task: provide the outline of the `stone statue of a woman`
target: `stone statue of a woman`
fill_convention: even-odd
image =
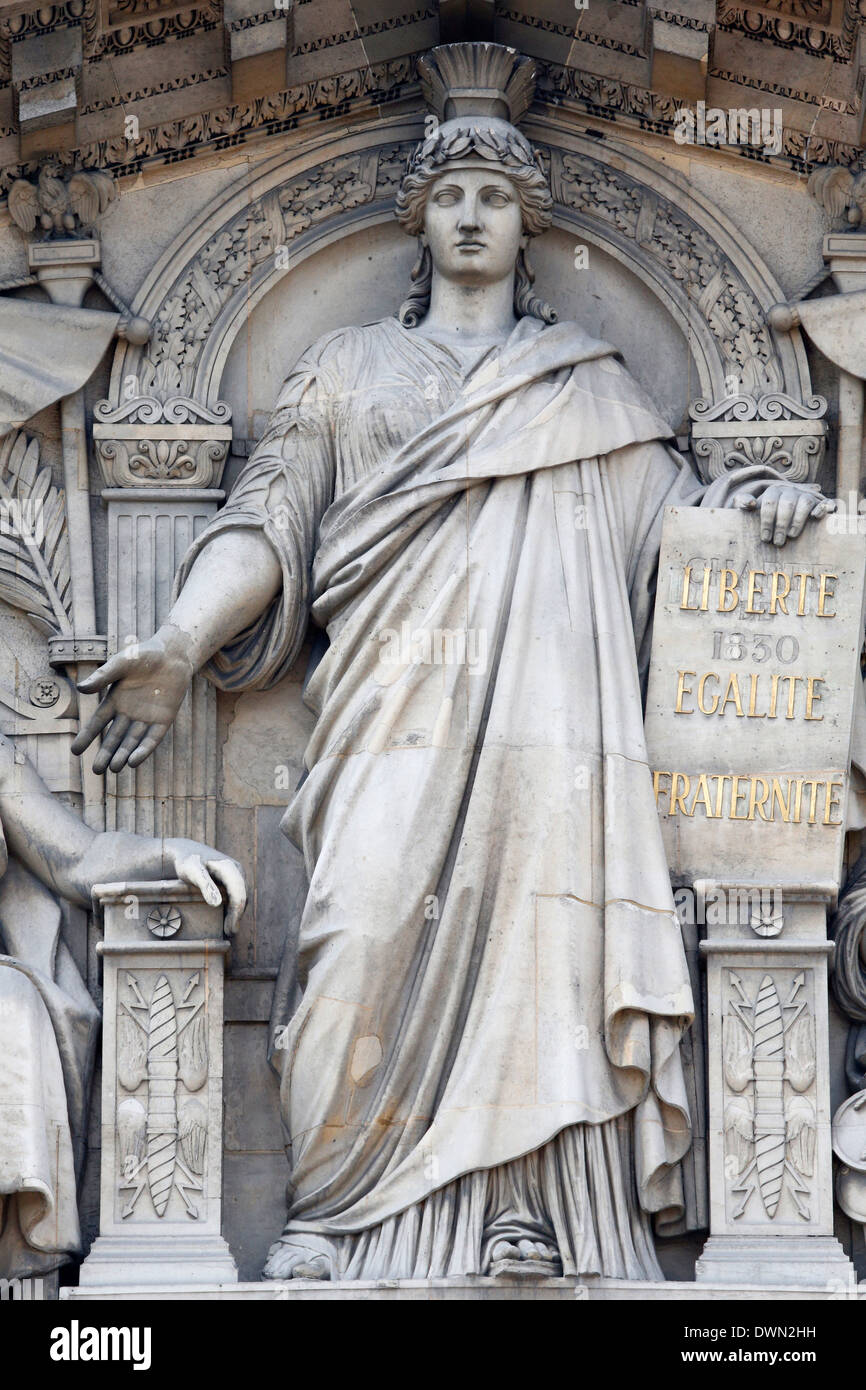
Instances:
[[[683,1204],[680,1164],[691,1140],[679,1045],[693,1006],[647,766],[640,699],[663,509],[671,504],[760,506],[765,535],[780,544],[826,505],[814,489],[786,485],[769,469],[748,469],[705,490],[665,441],[671,432],[607,344],[556,317],[534,294],[525,246],[551,223],[552,197],[529,143],[515,126],[532,97],[532,64],[505,48],[481,44],[440,47],[421,63],[423,83],[441,122],[415,152],[397,199],[397,219],[421,246],[410,295],[397,318],[326,335],[293,368],[263,437],[223,510],[186,556],[169,621],[133,655],[115,655],[82,688],[109,690],[78,748],[104,732],[96,767],[138,765],[162,738],[198,668],[226,691],[270,687],[291,668],[311,616],[330,641],[305,690],[318,721],[306,752],[306,776],[283,822],[286,833],[303,851],[310,884],[300,929],[296,998],[277,986],[275,1056],[291,1162],[290,1217],[264,1273],[339,1278],[426,1277],[525,1270],[658,1279],[650,1219],[675,1220]]]

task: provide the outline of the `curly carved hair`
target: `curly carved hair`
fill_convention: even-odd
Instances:
[[[407,234],[419,236],[423,232],[425,207],[431,186],[445,170],[446,164],[479,156],[506,175],[515,187],[521,209],[524,234],[531,238],[545,231],[552,223],[553,201],[549,187],[528,143],[516,129],[507,126],[504,131],[469,125],[455,128],[440,127],[416,149],[396,197],[396,217]],[[412,289],[397,314],[405,327],[414,327],[423,319],[429,307],[433,267],[429,249],[422,245],[411,275]],[[525,250],[520,249],[515,266],[514,308],[518,317],[531,315],[547,323],[556,322],[556,311],[532,291],[535,276]]]

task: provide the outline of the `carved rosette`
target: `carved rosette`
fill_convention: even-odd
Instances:
[[[106,488],[120,488],[181,486],[200,488],[218,488],[231,440],[230,407],[222,401],[207,407],[187,397],[176,396],[162,402],[151,396],[137,396],[114,409],[108,401],[99,402],[95,408],[93,434],[95,450]]]
[[[825,455],[827,428],[824,418],[828,403],[819,395],[803,404],[780,391],[759,396],[732,395],[714,405],[704,400],[695,401],[690,408],[692,450],[704,480],[712,481],[732,470],[757,464],[772,467],[792,482],[815,481]]]

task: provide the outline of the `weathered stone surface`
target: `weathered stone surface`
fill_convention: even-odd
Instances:
[[[670,648],[662,613],[648,707],[649,758],[642,742],[614,738],[606,764],[558,737],[559,710],[616,721],[634,632],[649,655],[646,555],[657,542],[650,484],[632,481],[627,444],[614,449],[605,425],[591,457],[617,458],[616,482],[603,502],[582,475],[563,478],[543,422],[517,446],[506,431],[496,465],[558,476],[530,587],[514,592],[502,646],[499,615],[447,617],[487,643],[445,716],[448,664],[411,651],[419,687],[370,739],[351,682],[365,679],[367,654],[427,628],[424,603],[462,583],[468,606],[509,591],[506,544],[522,530],[504,517],[494,545],[467,545],[467,519],[451,565],[437,569],[438,540],[373,604],[355,657],[305,644],[271,688],[216,692],[199,678],[174,727],[150,759],[104,778],[70,741],[94,714],[99,697],[74,687],[128,639],[144,640],[166,620],[176,568],[190,542],[224,507],[271,420],[288,372],[303,425],[323,411],[342,470],[337,495],[414,429],[447,409],[436,369],[419,368],[426,317],[397,330],[394,316],[409,290],[416,248],[394,220],[394,200],[416,143],[451,111],[416,61],[461,14],[539,62],[537,96],[526,113],[519,81],[494,119],[511,117],[536,151],[553,198],[553,225],[531,243],[535,294],[555,307],[561,321],[620,350],[600,353],[573,442],[595,409],[607,419],[622,405],[620,360],[726,504],[731,473],[744,464],[840,491],[848,507],[839,525],[809,522],[801,538],[778,553],[736,512],[707,512],[714,556],[728,529],[753,569],[863,566],[855,497],[860,494],[863,392],[857,375],[861,116],[853,7],[827,4],[821,18],[788,16],[788,6],[594,5],[584,14],[567,0],[518,7],[306,3],[264,13],[254,2],[196,7],[123,1],[53,10],[50,34],[37,8],[17,2],[0,21],[0,195],[8,195],[11,225],[0,227],[5,350],[27,383],[68,372],[79,354],[55,350],[78,306],[129,335],[87,365],[89,381],[9,417],[27,427],[0,442],[0,493],[43,489],[60,531],[39,554],[35,581],[18,534],[0,525],[0,722],[52,791],[81,809],[88,826],[202,837],[242,864],[250,899],[226,964],[224,1122],[212,1116],[210,1144],[224,1146],[224,1234],[242,1279],[257,1280],[285,1219],[286,1166],[277,1082],[266,1060],[296,1071],[287,1090],[303,1110],[308,1079],[334,1087],[321,1116],[343,1137],[402,1059],[419,1067],[429,1043],[420,1022],[435,1015],[435,1035],[459,1033],[448,1001],[483,881],[503,921],[518,920],[527,883],[540,894],[523,939],[536,942],[532,960],[517,953],[480,1052],[489,1059],[537,1012],[537,1031],[503,1069],[510,1097],[543,1091],[574,1065],[586,1078],[609,1064],[600,1040],[608,1002],[599,963],[558,960],[556,942],[611,896],[655,908],[676,930],[666,868],[674,870],[677,907],[697,874],[707,919],[683,924],[688,968],[678,954],[665,988],[678,1017],[707,989],[708,1012],[682,1039],[682,1071],[695,1139],[684,1162],[685,1227],[669,1243],[654,1236],[672,1298],[682,1298],[711,1221],[698,1296],[791,1287],[810,1275],[802,1232],[827,1283],[866,1273],[858,1191],[847,1143],[863,1045],[855,988],[827,1009],[826,909],[859,851],[859,774],[848,777],[844,698],[854,696],[859,614],[820,667],[817,618],[802,614],[797,660],[772,666],[795,716],[769,733],[750,683],[713,715],[676,718],[695,733],[676,744],[692,793],[701,774],[750,777],[735,811],[754,796],[754,821],[722,826],[669,808],[658,841],[644,765],[678,771],[653,757],[655,683],[669,660],[685,677],[683,703],[697,700],[697,681],[737,630],[738,614],[712,625],[708,665],[688,629]],[[457,757],[460,715],[487,682],[495,756],[514,760],[495,785],[485,741],[470,783],[495,808],[492,830],[463,825],[453,843],[476,855],[448,974],[427,1014],[401,925],[416,900],[441,923],[439,874],[463,871],[432,847],[458,783],[452,769],[365,801],[361,764]],[[612,619],[609,556],[597,586],[584,550],[607,532],[601,515],[641,506],[651,535],[623,556],[633,604]],[[423,1202],[442,1188],[441,1171],[496,1173],[486,1122],[458,1142],[435,1137],[424,1158]],[[775,777],[829,777],[831,823],[764,822]],[[394,1286],[393,1297],[576,1297],[569,1282]],[[746,1178],[764,1119],[767,1075],[781,1100],[786,1160],[776,1204],[765,1169]],[[772,142],[681,140],[686,107],[704,132],[713,115],[755,106]],[[96,925],[63,908],[63,934],[92,999],[101,1005]],[[361,1281],[245,1288],[242,1296],[384,1298],[382,1289]],[[248,496],[251,512],[273,506],[276,550],[318,509],[274,495]],[[354,974],[324,981],[329,954],[354,932],[371,961],[369,989]],[[777,994],[782,1031],[777,1056],[759,1056],[753,1026],[761,990]],[[587,656],[599,634],[626,634],[597,710]],[[306,867],[279,824],[309,767]],[[470,394],[464,326],[427,311]],[[323,739],[344,733],[333,787],[313,814],[316,778],[324,778]],[[210,588],[242,590],[254,567],[249,551],[237,550]],[[95,1225],[96,1143],[78,1204],[86,1245]],[[364,352],[317,356],[325,334],[358,335],[376,370],[359,367]],[[542,1187],[553,1170],[575,1181],[560,1138],[530,1172]],[[378,1004],[402,980],[403,1051]],[[302,536],[286,571],[300,579],[323,538]],[[373,703],[400,688],[385,660],[373,661]],[[602,866],[634,864],[627,891],[607,891]],[[181,1237],[167,1261],[206,1269],[195,1243]],[[837,1203],[832,1205],[830,1114],[839,1111]],[[633,1297],[634,1284],[600,1281],[587,1297]],[[759,675],[771,664],[732,656],[724,670]],[[373,325],[403,334],[406,348],[381,350]],[[467,96],[459,63],[444,83],[459,105]],[[617,751],[634,767],[634,786],[617,781]],[[701,512],[680,507],[680,546]],[[759,890],[787,883],[779,913]],[[296,436],[278,435],[283,461],[295,459]],[[555,1029],[576,1008],[566,1050]],[[404,1123],[386,1095],[384,1128]],[[671,464],[662,449],[649,475],[657,480]],[[97,213],[77,199],[93,180]],[[364,528],[351,525],[364,574]],[[750,641],[763,630],[759,612],[743,628]],[[858,914],[859,870],[845,899]],[[303,1178],[303,1144],[288,1159]],[[642,1284],[648,1297],[663,1296],[654,1277]]]
[[[816,525],[782,550],[760,540],[760,518],[754,514],[674,511],[668,515],[660,562],[646,720],[648,748],[670,867],[682,875],[735,880],[738,874],[781,886],[801,880],[804,863],[816,881],[838,882],[847,805],[847,780],[862,641],[866,537],[834,534],[832,519]]]

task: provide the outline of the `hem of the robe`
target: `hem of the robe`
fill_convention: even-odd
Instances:
[[[564,1275],[634,1279],[663,1279],[652,1239],[651,1215],[643,1210],[633,1176],[633,1125],[621,1116],[603,1124],[566,1127],[547,1144],[511,1163],[486,1170],[474,1170],[399,1214],[356,1234],[303,1229],[290,1218],[269,1254],[262,1277],[276,1279],[291,1278],[294,1265],[326,1261],[331,1279],[422,1278],[492,1274],[491,1257],[495,1241],[527,1238],[555,1244]]]
[[[565,1130],[574,1125],[601,1126],[638,1110],[640,1099],[597,1118],[588,1118],[585,1113],[573,1112],[557,1121],[550,1129],[516,1147],[505,1148],[482,1161],[478,1159],[469,1160],[463,1165],[443,1173],[433,1182],[426,1180],[409,1191],[388,1197],[389,1190],[397,1185],[399,1170],[376,1185],[374,1210],[371,1197],[363,1198],[347,1211],[330,1216],[306,1217],[289,1213],[288,1220],[294,1232],[305,1232],[327,1235],[356,1235],[400,1214],[456,1181],[475,1172],[488,1171],[528,1156],[551,1142]],[[682,1162],[691,1144],[691,1129],[686,1127],[686,1144],[676,1144],[676,1151],[654,1169],[651,1177],[643,1182],[644,1192],[660,1182]],[[668,1202],[657,1208],[647,1208],[641,1201],[641,1208],[650,1217],[661,1211],[678,1213],[679,1207]],[[427,1145],[425,1136],[424,1149],[418,1162],[421,1166],[441,1145]],[[680,1141],[684,1131],[664,1129],[665,1134]]]
[[[29,1146],[29,1164],[39,1164],[48,1176],[39,1176],[35,1171],[24,1177],[19,1171],[6,1178],[0,1178],[0,1196],[14,1206],[20,1234],[26,1248],[39,1256],[56,1257],[58,1265],[81,1251],[81,1231],[78,1211],[73,1138],[68,1113],[68,1099],[64,1088],[63,1116],[57,1111],[48,1123],[53,1131],[54,1172],[48,1150],[40,1156]],[[44,995],[47,986],[56,991],[59,987],[39,970],[12,956],[0,953],[0,969],[11,969],[28,980],[52,1028],[58,1063],[62,1077],[63,1067],[50,1009]],[[46,1120],[44,1106],[40,1098],[29,1101],[5,1101],[0,1097],[0,1113],[10,1105],[20,1114],[27,1112],[34,1114],[34,1131],[44,1134]],[[40,1201],[33,1215],[24,1216],[21,1198]],[[60,1167],[66,1165],[73,1195],[71,1199],[64,1192]],[[0,1230],[0,1250],[10,1224],[8,1212]],[[46,1234],[40,1238],[39,1229],[47,1226]]]

